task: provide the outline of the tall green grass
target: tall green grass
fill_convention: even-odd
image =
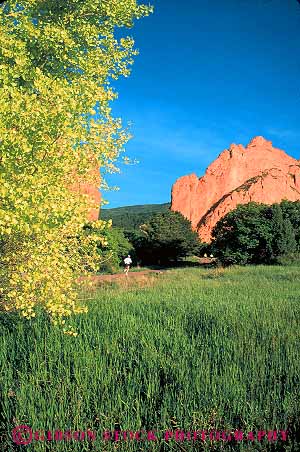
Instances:
[[[106,284],[95,293],[89,304],[89,314],[75,318],[74,322],[80,334],[76,338],[67,336],[50,326],[41,318],[28,322],[2,315],[0,345],[0,431],[1,451],[25,450],[30,452],[125,451],[231,450],[292,451],[300,450],[296,436],[299,432],[299,386],[300,290],[299,269],[295,267],[248,267],[223,270],[179,269],[157,276],[151,276],[150,283],[127,282],[122,288],[115,282]],[[203,430],[208,429],[256,431],[260,430],[289,429],[288,443],[221,443],[185,442],[179,445],[174,442],[134,442],[102,443],[100,432],[114,429],[117,424],[124,430]],[[93,430],[99,433],[97,442],[36,442],[28,446],[15,446],[11,439],[11,430],[17,424],[27,424],[34,430]]]

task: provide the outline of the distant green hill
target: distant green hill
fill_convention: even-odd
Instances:
[[[163,204],[154,204],[138,205],[107,209],[104,208],[100,209],[100,218],[104,220],[112,219],[113,223],[113,226],[122,228],[127,230],[138,229],[140,225],[146,222],[149,218],[155,214],[163,212],[170,208],[170,203],[165,203]]]

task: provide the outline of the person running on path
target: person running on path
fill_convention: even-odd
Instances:
[[[131,266],[132,262],[130,255],[128,255],[124,260],[125,267],[124,272],[127,276],[130,268],[130,264]]]

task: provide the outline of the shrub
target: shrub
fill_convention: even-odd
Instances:
[[[197,233],[192,230],[191,222],[178,212],[168,211],[154,216],[146,223],[140,227],[140,232],[136,233],[131,233],[130,238],[134,246],[137,259],[142,262],[148,264],[155,264],[164,265],[181,259],[187,256],[195,254],[199,252],[199,248],[201,244]]]
[[[97,248],[98,258],[98,264],[97,271],[106,272],[112,273],[118,270],[124,256],[132,251],[132,245],[125,236],[123,230],[120,228],[113,228],[111,221],[109,221],[104,223],[106,228],[94,229],[90,223],[85,226],[86,235],[89,236],[92,232],[96,237],[98,236]]]
[[[224,265],[239,264],[263,264],[276,263],[280,257],[296,251],[297,246],[295,238],[295,233],[289,218],[283,216],[283,213],[279,204],[275,204],[271,206],[251,202],[245,205],[240,205],[234,210],[230,212],[217,223],[212,233],[213,237],[212,248],[221,261]]]

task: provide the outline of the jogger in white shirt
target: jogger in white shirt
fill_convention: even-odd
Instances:
[[[128,274],[128,272],[130,268],[130,266],[132,263],[132,261],[130,255],[128,255],[124,260],[125,267],[124,272],[127,276]]]

